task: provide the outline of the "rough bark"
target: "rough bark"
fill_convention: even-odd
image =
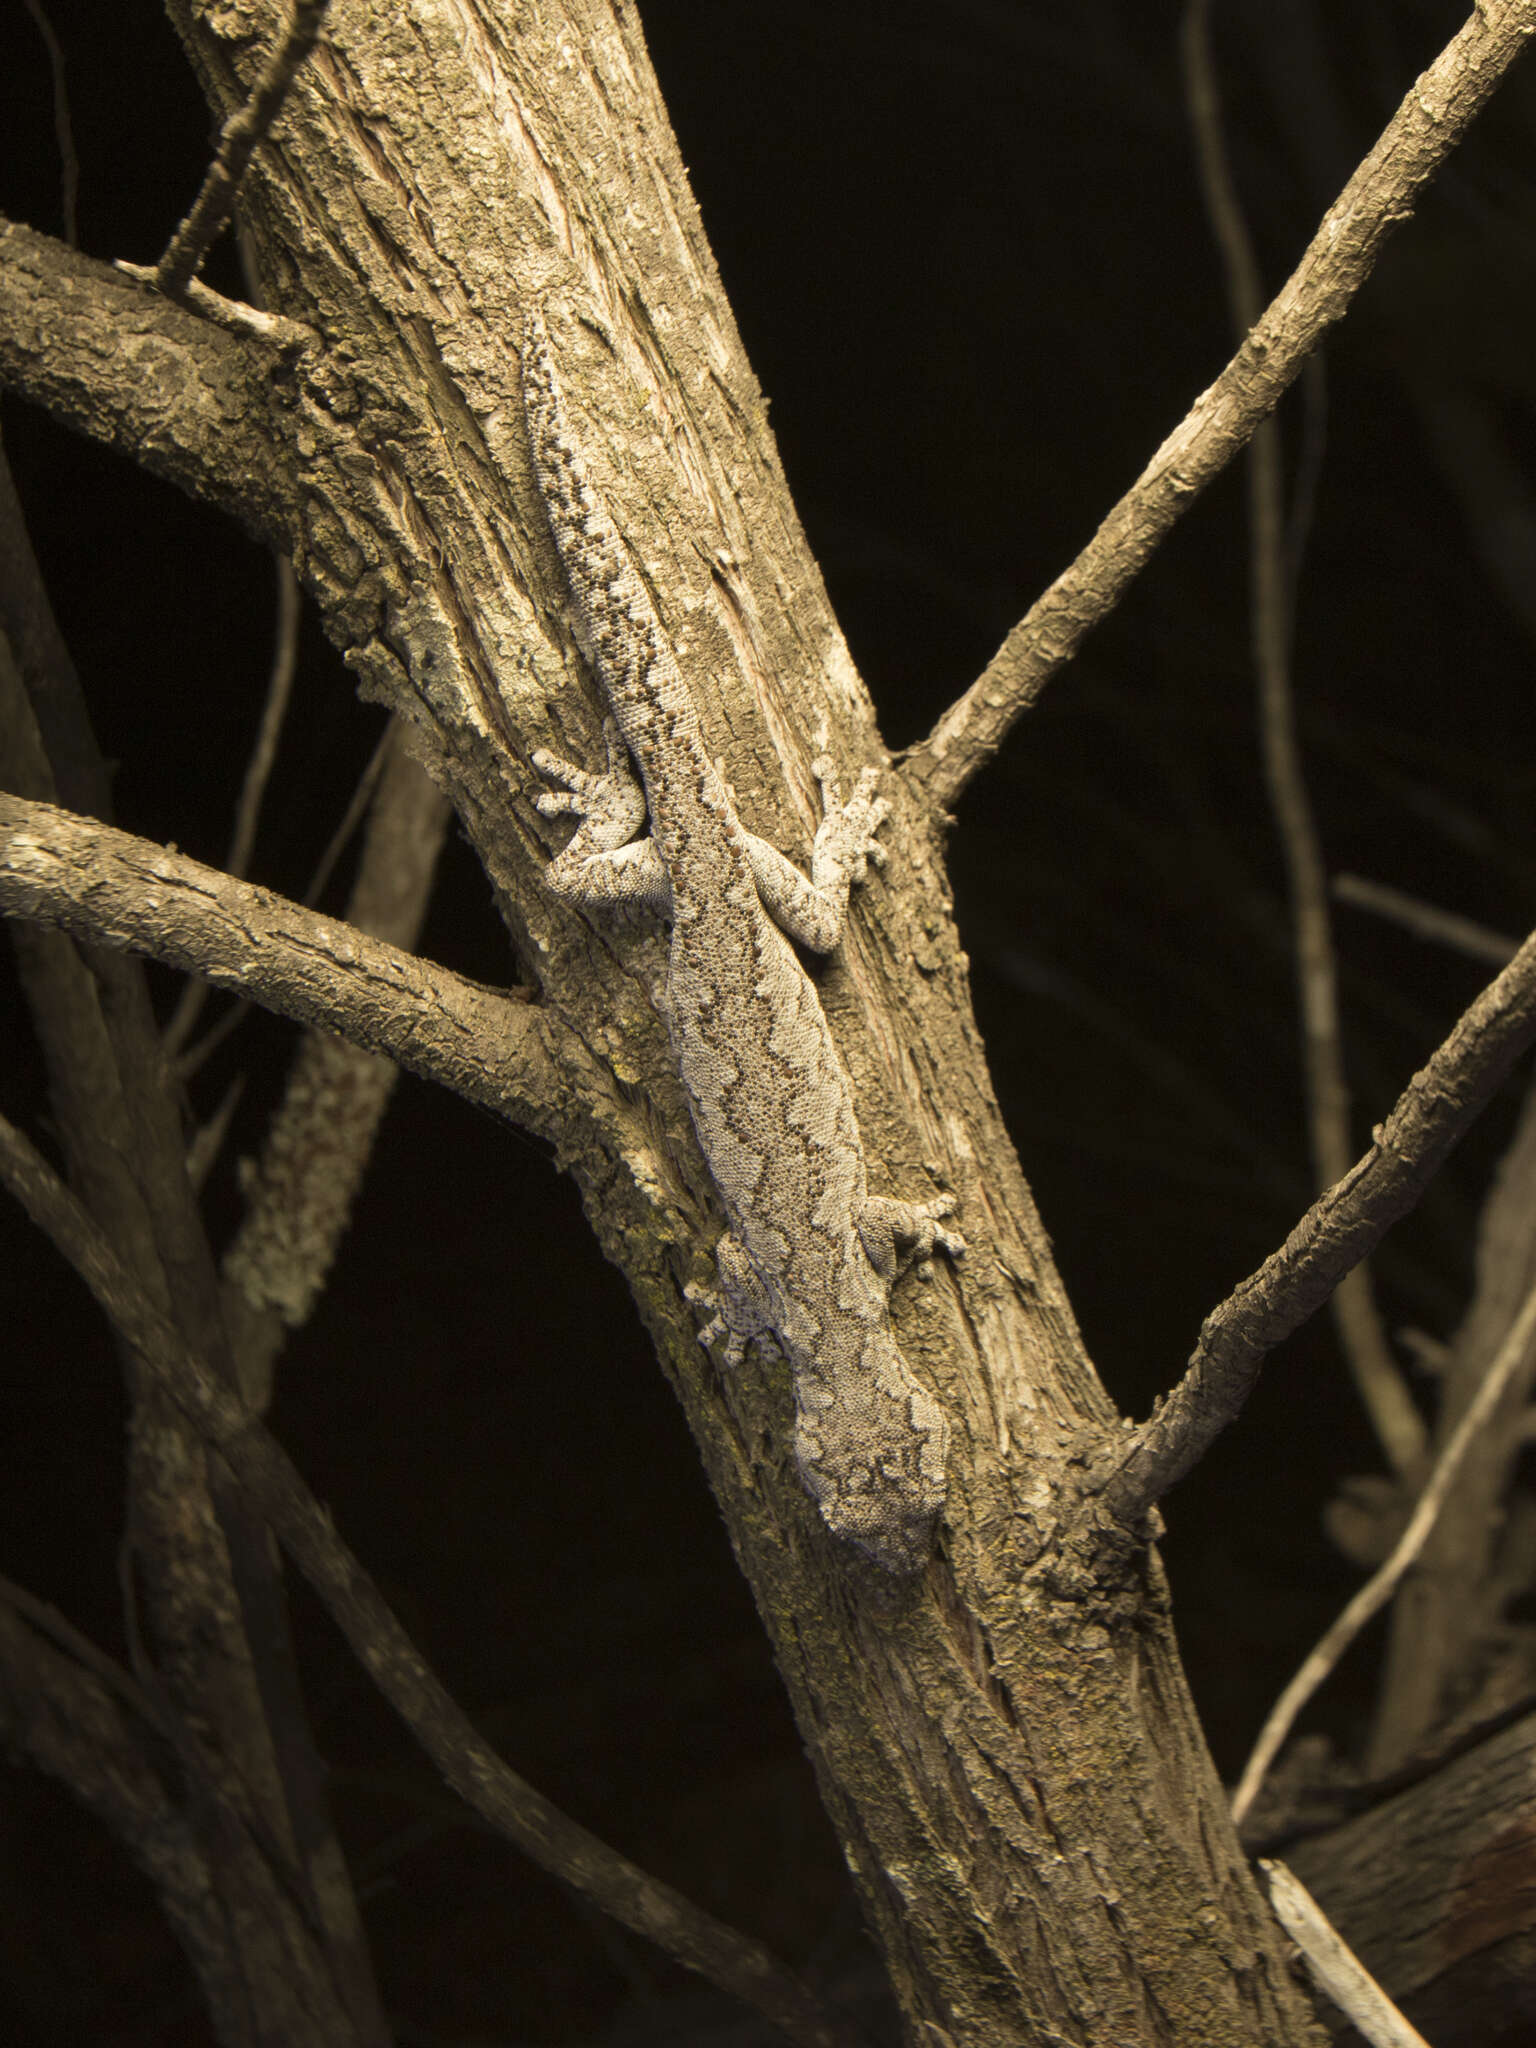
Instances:
[[[184,856],[56,807],[0,793],[0,840],[4,845],[6,915],[64,927],[82,937],[147,954],[312,1026],[335,1033],[552,1138],[565,1128],[559,1076],[579,1060],[581,1048],[518,992],[495,991],[427,963],[336,918],[320,915]]]
[[[289,496],[291,473],[282,442],[269,416],[279,352],[252,347],[192,313],[152,294],[108,266],[18,223],[0,220],[0,375],[6,388],[45,408],[61,423],[118,451],[151,472],[238,517],[253,534],[286,550],[297,511]]]
[[[1286,1848],[1283,1854],[1367,1966],[1436,2048],[1507,2048],[1531,2039],[1536,2022],[1536,1937],[1531,1933],[1529,1900],[1536,1877],[1536,1775],[1536,1719],[1528,1714],[1342,1825]]]

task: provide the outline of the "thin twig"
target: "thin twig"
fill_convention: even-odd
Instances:
[[[277,588],[276,621],[273,653],[258,734],[246,770],[224,866],[227,872],[241,879],[248,873],[265,792],[269,782],[296,675],[298,642],[301,615],[298,582],[289,559],[279,556],[274,558]]]
[[[51,75],[55,137],[60,155],[61,203],[64,241],[72,248],[78,247],[78,214],[79,162],[73,138],[64,53],[42,0],[22,0],[47,50]]]
[[[1513,957],[1519,943],[1474,921],[1446,911],[1409,894],[1346,872],[1334,878],[1331,891],[1337,901],[1377,914],[1429,942],[1443,944],[1479,960],[1501,965]]]
[[[397,716],[388,722],[358,780],[346,809],[318,861],[302,899],[305,906],[311,908],[317,904],[341,858],[368,809],[394,747],[400,744],[403,730]]]
[[[213,1055],[251,1015],[255,1007],[251,999],[245,998],[235,1002],[184,1052],[175,1059],[171,1071],[177,1083],[183,1086],[193,1078]]]
[[[225,1143],[245,1087],[247,1075],[240,1073],[232,1078],[211,1115],[200,1122],[190,1136],[186,1153],[186,1170],[189,1183],[197,1196],[202,1194],[209,1174]]]
[[[314,908],[373,798],[397,735],[398,720],[389,720],[360,776],[341,820],[324,849],[301,900],[305,908]],[[253,1004],[248,999],[235,1004],[194,1044],[176,1058],[174,1070],[178,1081],[185,1083],[250,1014]],[[360,922],[349,904],[348,921]],[[414,944],[415,933],[401,943]]]
[[[1240,1825],[1299,1713],[1370,1620],[1386,1605],[1427,1541],[1470,1448],[1488,1424],[1522,1370],[1530,1371],[1536,1332],[1536,1288],[1532,1288],[1474,1398],[1444,1446],[1403,1533],[1388,1559],[1352,1598],[1300,1666],[1271,1711],[1243,1771],[1231,1804],[1234,1824]]]
[[[275,1439],[227,1389],[217,1384],[185,1347],[173,1326],[138,1289],[91,1218],[28,1140],[0,1117],[0,1179],[80,1275],[125,1341],[234,1475],[249,1504],[268,1524],[334,1618],[363,1666],[456,1792],[533,1860],[627,1927],[746,2003],[806,2048],[850,2048],[850,2035],[765,1947],[722,1923],[586,1831],[520,1778],[489,1747],[431,1670]]]
[[[300,609],[299,586],[290,560],[275,554],[277,596],[274,647],[258,731],[247,766],[224,866],[228,874],[243,879],[248,874],[264,796],[269,783],[296,676]],[[208,993],[208,984],[197,977],[187,982],[161,1040],[165,1060],[173,1062],[193,1030]]]
[[[305,352],[319,346],[318,332],[303,323],[243,301],[228,298],[195,279],[180,294],[177,303],[210,324],[237,338],[269,344],[286,353]],[[156,288],[157,274],[155,266],[140,265],[124,259],[114,259],[112,269],[142,285]]]
[[[1281,443],[1277,422],[1269,417],[1254,432],[1248,456],[1252,654],[1258,686],[1260,742],[1265,781],[1286,870],[1301,1033],[1304,1082],[1314,1188],[1325,1189],[1344,1176],[1353,1154],[1326,867],[1306,782],[1295,712],[1287,561]],[[1186,102],[1196,149],[1202,193],[1223,264],[1233,325],[1239,340],[1259,320],[1263,304],[1259,267],[1226,152],[1219,89],[1208,33],[1209,0],[1187,0],[1180,37]],[[1331,1305],[1349,1368],[1386,1459],[1399,1474],[1416,1474],[1425,1458],[1426,1429],[1389,1347],[1364,1261],[1336,1288]]]
[[[213,160],[192,208],[175,232],[155,269],[156,288],[170,298],[182,298],[231,213],[238,190],[255,148],[267,137],[299,69],[317,42],[329,0],[296,0],[286,34],[272,53],[248,100],[223,125]]]
[[[1511,1604],[1527,1595],[1532,1577],[1530,1506],[1520,1475],[1528,1387],[1518,1383],[1462,1466],[1411,1576],[1394,1602],[1370,1730],[1364,1745],[1364,1768],[1377,1778],[1427,1742],[1438,1728],[1481,1711],[1504,1688],[1494,1672],[1507,1662]],[[1437,1452],[1480,1390],[1536,1277],[1536,1085],[1529,1078],[1514,1134],[1498,1161],[1477,1222],[1473,1291],[1438,1374]],[[1399,1531],[1393,1527],[1380,1555],[1366,1561],[1374,1568]]]
[[[1319,1985],[1373,2048],[1430,2048],[1428,2044],[1350,1950],[1311,1895],[1282,1861],[1261,1858],[1259,1866],[1268,1880],[1270,1900],[1274,1912],[1302,1952]]]
[[[975,684],[949,708],[907,762],[907,776],[935,812],[951,806],[1055,671],[1073,656],[1090,630],[1111,610],[1177,519],[1240,449],[1282,396],[1326,331],[1343,316],[1393,228],[1411,215],[1419,193],[1453,149],[1536,28],[1536,0],[1481,0],[1459,33],[1415,84],[1322,223],[1294,272],[1215,383],[1201,395],[1073,564],[1052,584],[1014,629]]]
[[[1134,1526],[1149,1506],[1185,1475],[1242,1409],[1266,1354],[1322,1305],[1342,1276],[1373,1250],[1390,1225],[1411,1209],[1446,1157],[1490,1100],[1515,1061],[1536,1036],[1536,941],[1532,935],[1500,975],[1482,992],[1402,1094],[1368,1151],[1343,1178],[1312,1205],[1280,1248],[1209,1315],[1182,1380],[1119,1454],[1100,1498],[1113,1519]]]

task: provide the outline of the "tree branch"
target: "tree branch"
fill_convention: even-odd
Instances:
[[[224,2021],[223,2038],[236,2039],[245,2008],[238,1960],[206,1857],[154,1762],[143,1722],[123,1713],[124,1691],[59,1646],[55,1630],[43,1631],[22,1605],[0,1598],[0,1736],[8,1750],[61,1782],[112,1831],[150,1880],[201,1982],[216,2024]]]
[[[1390,231],[1411,214],[1419,193],[1448,156],[1536,28],[1536,0],[1481,0],[1466,24],[1412,89],[1323,221],[1297,267],[1215,383],[1201,395],[1076,560],[1030,608],[976,682],[944,715],[907,761],[906,774],[934,810],[950,807],[1058,668],[1072,657],[1090,630],[1112,609],[1180,515],[1247,442],[1366,279]]]
[[[1332,895],[1341,903],[1378,915],[1425,941],[1446,945],[1472,958],[1501,965],[1511,959],[1518,944],[1490,928],[1450,912],[1390,886],[1349,873],[1341,873],[1332,881]]]
[[[153,274],[156,289],[175,300],[185,292],[232,211],[241,180],[255,150],[271,130],[295,76],[317,41],[330,0],[295,0],[285,34],[275,46],[249,98],[223,125],[214,157],[193,206],[172,237]]]
[[[270,2031],[313,1997],[331,2011],[337,2039],[380,2044],[386,2032],[349,1887],[320,1877],[341,1867],[294,1671],[285,1604],[268,1535],[222,1467],[209,1465],[193,1431],[153,1375],[138,1370],[129,1350],[130,1418],[126,1526],[121,1556],[139,1675],[165,1702],[165,1725],[181,1760],[215,1796],[205,1840],[219,1897],[238,1921],[254,1886],[298,1941],[279,2001],[262,2022]],[[97,1224],[116,1256],[121,1245],[135,1283],[174,1323],[188,1349],[232,1392],[239,1384],[211,1251],[188,1177],[179,1107],[168,1081],[142,964],[119,950],[91,945],[83,955],[60,933],[28,930],[19,951],[44,1049],[65,1153],[94,1162],[84,1184],[101,1189],[110,1128],[126,1125],[126,1140],[110,1171],[122,1175]],[[70,720],[87,783],[105,791],[107,779],[72,665],[49,666],[47,640],[39,640],[37,672],[0,677],[0,748],[13,788],[51,798],[57,790],[25,689],[45,684],[55,712],[74,702]],[[66,1051],[86,1022],[106,1040],[101,1102],[82,1128],[79,1076],[63,1074]],[[52,617],[30,547],[4,561],[5,612]],[[72,964],[87,975],[76,1017],[61,1016]],[[137,1634],[136,1599],[141,1586],[157,1664],[152,1666]],[[241,1958],[260,1975],[253,1945],[246,1943]],[[64,649],[55,626],[52,653]]]
[[[249,1503],[263,1517],[336,1621],[361,1663],[456,1792],[531,1858],[618,1921],[747,2004],[806,2048],[851,2048],[850,2038],[801,1983],[760,1944],[724,1925],[572,1821],[496,1757],[426,1663],[275,1439],[186,1349],[174,1327],[138,1290],[89,1216],[28,1140],[0,1117],[0,1178],[76,1269],[116,1328],[239,1482]]]
[[[1207,1317],[1185,1375],[1149,1421],[1134,1432],[1101,1493],[1103,1505],[1114,1519],[1131,1525],[1197,1462],[1218,1434],[1237,1416],[1252,1389],[1264,1356],[1322,1305],[1342,1277],[1375,1247],[1391,1224],[1413,1207],[1446,1156],[1484,1108],[1519,1055],[1536,1035],[1536,939],[1534,934],[1469,1009],[1404,1092],[1364,1157],[1308,1210],[1282,1247]]]
[[[49,805],[0,794],[0,914],[64,928],[79,937],[135,950],[259,1001],[268,1008],[378,1053],[554,1142],[567,1131],[572,1076],[591,1067],[580,1041],[517,993],[496,992],[249,883],[241,883],[178,853]]]
[[[298,540],[298,514],[288,450],[271,428],[270,380],[281,356],[277,347],[229,333],[134,282],[114,267],[83,257],[55,240],[0,217],[0,385],[44,409],[60,423],[120,453],[203,502],[215,505],[267,544],[291,555]]]
[[[126,1669],[73,1626],[57,1609],[8,1578],[0,1575],[0,1604],[9,1607],[34,1631],[46,1637],[74,1664],[114,1695],[148,1729],[170,1744],[161,1708]]]

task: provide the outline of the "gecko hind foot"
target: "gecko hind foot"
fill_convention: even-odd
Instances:
[[[954,1196],[944,1195],[920,1203],[879,1196],[868,1196],[855,1221],[869,1261],[884,1278],[892,1280],[914,1263],[923,1278],[931,1277],[931,1261],[936,1248],[955,1260],[966,1253],[966,1240],[959,1232],[943,1228],[943,1219],[953,1214],[957,1206]]]

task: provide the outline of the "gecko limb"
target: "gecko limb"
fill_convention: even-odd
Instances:
[[[724,1364],[733,1369],[741,1363],[747,1343],[757,1337],[777,1340],[773,1327],[771,1299],[739,1238],[727,1230],[717,1242],[714,1253],[719,1284],[717,1290],[691,1283],[685,1290],[685,1297],[698,1308],[713,1312],[710,1320],[699,1333],[699,1341],[708,1348],[724,1338]]]
[[[929,1265],[936,1245],[952,1258],[963,1256],[966,1247],[963,1235],[942,1228],[942,1219],[952,1214],[956,1206],[952,1197],[942,1196],[922,1203],[867,1195],[855,1218],[861,1242],[872,1265],[883,1278],[890,1282],[915,1262],[920,1270]]]
[[[644,791],[632,771],[616,726],[611,718],[605,721],[608,769],[595,775],[543,749],[535,749],[531,760],[540,774],[565,787],[540,793],[535,806],[545,816],[574,815],[579,827],[568,844],[546,869],[546,880],[556,893],[577,904],[671,909],[670,879],[653,840],[633,838],[647,816]]]
[[[813,952],[828,953],[837,945],[845,922],[850,885],[864,879],[869,861],[881,866],[887,857],[874,835],[889,812],[889,803],[873,794],[876,770],[863,770],[849,803],[841,804],[837,781],[826,759],[813,763],[821,789],[824,813],[813,847],[809,877],[774,847],[751,833],[744,834],[748,857],[761,902],[782,929]]]

